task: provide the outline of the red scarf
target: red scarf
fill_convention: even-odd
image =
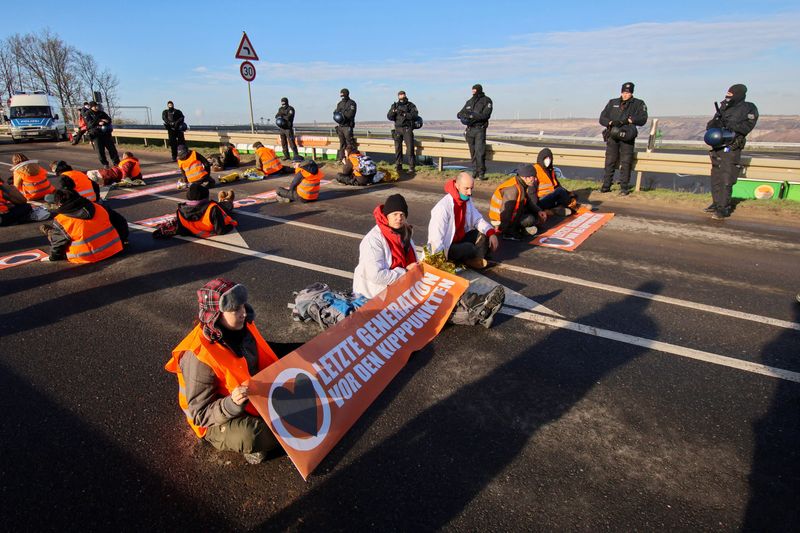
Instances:
[[[454,202],[454,207],[453,212],[454,216],[455,232],[452,243],[458,243],[465,237],[465,221],[467,201],[461,199],[460,194],[456,187],[456,181],[454,179],[445,183],[445,192],[449,193],[453,198]]]
[[[388,219],[382,210],[382,206],[378,205],[373,212],[377,224],[380,229],[383,236],[388,243],[391,251],[392,261],[390,268],[393,269],[399,266],[406,268],[417,261],[415,252],[409,241],[404,247],[401,236],[388,225]]]

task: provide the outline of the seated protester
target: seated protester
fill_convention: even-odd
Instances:
[[[347,145],[345,152],[345,158],[342,160],[343,166],[342,172],[338,174],[337,179],[341,184],[364,186],[373,183],[374,178],[377,173],[377,168],[374,162],[369,156],[361,154],[355,146],[351,145]]]
[[[187,189],[190,183],[197,183],[209,187],[214,186],[215,182],[210,173],[210,163],[205,157],[193,150],[189,151],[185,145],[179,145],[177,148],[177,163],[183,175],[179,180],[177,184],[177,190]]]
[[[10,185],[4,183],[0,183],[0,226],[7,226],[32,220],[31,218],[32,212],[32,208],[23,195],[17,189]]]
[[[127,151],[122,153],[122,160],[115,166],[120,170],[122,175],[119,184],[125,186],[136,186],[145,185],[142,174],[139,160],[131,152]]]
[[[62,180],[60,188],[70,188],[76,191],[80,195],[92,202],[97,202],[100,197],[100,188],[98,183],[92,180],[84,172],[73,170],[71,166],[64,161],[53,161],[50,165],[51,170],[56,176],[70,178],[67,187]]]
[[[123,171],[117,166],[113,166],[109,168],[102,168],[95,170],[88,170],[86,173],[88,178],[100,186],[113,186],[121,183],[123,176]],[[139,183],[130,183],[134,185]]]
[[[209,282],[197,291],[199,307],[199,323],[174,349],[164,369],[177,375],[179,405],[196,436],[205,440],[221,451],[231,451],[243,454],[248,463],[257,464],[263,461],[267,453],[277,449],[279,445],[269,427],[249,401],[247,382],[260,371],[277,361],[278,357],[253,323],[255,313],[247,301],[247,292],[244,286],[219,278]]]
[[[55,188],[50,182],[47,175],[47,171],[34,160],[30,161],[24,154],[16,153],[12,157],[12,162],[13,184],[22,194],[26,200],[43,200],[46,195],[51,194],[55,192]]]
[[[353,292],[368,299],[373,298],[404,275],[411,266],[418,261],[412,237],[412,227],[407,223],[408,207],[404,197],[398,193],[388,197],[385,203],[376,207],[372,212],[377,224],[364,236],[359,247],[359,261],[354,273]],[[480,324],[487,328],[491,326],[494,316],[501,307],[505,298],[505,292],[502,286],[498,286],[484,295],[468,291],[460,298],[450,319],[454,324],[471,325]]]
[[[234,194],[232,190],[220,191],[218,195],[219,202],[209,200],[209,192],[207,187],[194,183],[189,186],[187,193],[187,202],[179,204],[177,211],[177,233],[181,235],[201,237],[202,238],[229,233],[238,223],[229,216],[233,210],[233,204]]]
[[[554,214],[561,216],[568,216],[575,212],[579,206],[576,196],[560,185],[554,170],[552,150],[545,148],[539,152],[535,166],[537,180],[536,181],[535,193],[531,193],[531,197],[537,197],[540,209],[549,210]]]
[[[490,201],[489,217],[492,225],[498,228],[503,238],[507,240],[518,240],[537,233],[536,223],[546,222],[547,214],[537,206],[535,200],[529,197],[529,188],[534,185],[536,172],[533,165],[525,164],[518,169],[516,176],[505,181],[497,187]]]
[[[264,172],[265,176],[287,174],[292,174],[292,168],[283,166],[273,149],[265,146],[260,142],[256,142],[252,144],[256,152],[255,167]]]
[[[42,224],[39,228],[42,233],[47,236],[51,246],[49,256],[42,261],[56,261],[65,259],[73,263],[93,263],[110,257],[120,252],[127,245],[128,235],[128,227],[126,219],[114,211],[89,201],[70,189],[59,189],[54,194],[53,203],[56,207],[56,215],[53,224]]]
[[[241,162],[241,157],[239,152],[233,143],[224,143],[220,148],[223,169],[238,168]]]
[[[496,229],[482,217],[470,200],[475,180],[468,172],[462,172],[453,180],[448,181],[445,185],[446,195],[432,208],[428,236],[431,253],[443,251],[448,260],[457,263],[461,263],[475,269],[485,268],[487,264],[486,257],[490,250],[495,251],[499,245]]]
[[[287,203],[293,201],[309,202],[318,200],[321,179],[324,177],[324,173],[319,169],[315,161],[310,160],[303,162],[294,164],[295,168],[295,176],[288,189],[280,186],[276,191],[279,202]]]

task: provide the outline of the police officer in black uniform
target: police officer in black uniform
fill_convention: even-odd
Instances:
[[[419,115],[417,108],[413,103],[408,100],[405,91],[402,90],[398,92],[398,101],[392,104],[387,114],[387,119],[395,123],[395,127],[392,133],[395,145],[395,165],[398,172],[402,171],[403,155],[403,143],[405,142],[407,152],[409,159],[409,172],[415,172],[416,159],[414,141],[414,123]]]
[[[184,134],[186,128],[184,115],[180,110],[175,108],[173,101],[167,101],[167,107],[162,113],[162,119],[164,126],[168,133],[168,139],[171,151],[172,162],[177,161],[177,146],[186,144]]]
[[[293,127],[293,123],[295,116],[295,109],[290,105],[287,96],[281,99],[281,104],[275,116],[276,122],[280,132],[280,139],[284,159],[289,159],[289,143],[296,160],[300,157],[295,139],[295,135]]]
[[[99,161],[105,167],[109,169],[110,165],[105,153],[107,151],[111,159],[114,166],[119,165],[120,159],[111,133],[112,129],[112,119],[108,114],[101,110],[97,102],[89,102],[90,110],[86,115],[87,130],[89,137],[93,142]]]
[[[355,118],[357,110],[357,106],[356,102],[350,99],[350,93],[347,88],[343,88],[340,92],[341,99],[334,112],[334,118],[338,112],[341,116],[341,120],[337,122],[336,130],[340,141],[340,146],[337,152],[337,160],[341,161],[344,157],[345,150],[347,145],[357,146],[353,133],[353,129],[355,125]]]
[[[644,126],[648,119],[647,108],[645,102],[633,97],[634,87],[633,82],[627,82],[622,85],[620,98],[611,99],[605,107],[600,116],[599,123],[606,128],[603,133],[603,137],[606,142],[605,165],[604,179],[600,192],[605,193],[610,191],[615,170],[620,166],[619,182],[620,186],[620,195],[624,196],[630,194],[630,181],[634,150],[634,142],[638,133],[637,126]]]
[[[486,130],[492,111],[492,100],[484,94],[481,83],[472,86],[472,97],[466,102],[461,111],[457,114],[457,118],[466,126],[465,137],[469,147],[474,169],[474,179],[479,180],[486,180],[485,173]]]
[[[740,170],[741,152],[746,143],[745,137],[755,128],[759,116],[757,107],[753,103],[745,101],[747,87],[742,84],[735,84],[729,88],[723,101],[719,106],[719,110],[707,125],[707,129],[714,128],[721,128],[733,133],[728,141],[722,143],[711,150],[710,155],[712,166],[710,178],[712,198],[712,204],[706,208],[706,212],[711,212],[713,219],[720,220],[730,216],[732,187],[736,183]]]

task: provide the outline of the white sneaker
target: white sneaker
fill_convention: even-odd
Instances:
[[[177,184],[177,190],[183,190],[188,188],[188,184],[187,182],[179,181]]]
[[[560,216],[564,217],[569,216],[572,214],[572,210],[569,208],[561,206],[559,206],[552,209],[553,213],[559,216]]]
[[[528,235],[533,236],[535,236],[538,232],[539,231],[537,226],[532,226],[524,228]]]

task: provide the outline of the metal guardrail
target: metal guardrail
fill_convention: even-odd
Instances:
[[[711,168],[708,156],[676,153],[637,151],[634,170],[638,172],[674,173],[709,176]],[[743,171],[741,177],[781,181],[800,182],[800,160],[759,158],[743,155],[742,160]],[[186,141],[213,143],[227,142],[249,145],[257,141],[276,146],[280,144],[277,135],[269,133],[256,134],[220,131],[190,131],[185,132]],[[559,167],[603,168],[605,163],[605,150],[553,147],[552,151]],[[440,162],[445,159],[470,160],[468,145],[464,142],[453,140],[438,141],[425,139],[416,141],[417,155],[440,158]],[[544,146],[529,146],[501,143],[487,145],[487,160],[516,163],[536,161],[538,153]],[[166,130],[127,129],[119,128],[114,130],[113,136],[120,138],[163,140],[166,144],[167,134]],[[358,141],[360,148],[366,152],[394,154],[394,143],[392,139],[368,138],[360,137]],[[339,140],[335,137],[298,135],[298,146],[310,146],[320,149],[337,149]]]

